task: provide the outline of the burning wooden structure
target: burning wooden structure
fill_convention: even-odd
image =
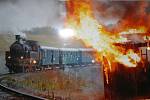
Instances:
[[[122,43],[117,43],[114,45],[128,49],[132,49],[133,50],[140,55],[141,59],[142,60],[138,63],[136,67],[128,67],[122,64],[115,62],[111,61],[111,62],[106,59],[108,58],[103,57],[104,77],[104,81],[105,95],[106,99],[111,100],[126,99],[137,99],[150,98],[150,54],[149,45],[149,41],[145,41],[147,42],[139,43],[128,42]]]

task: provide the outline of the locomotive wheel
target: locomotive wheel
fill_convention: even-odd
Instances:
[[[8,67],[9,69],[9,73],[13,73],[13,69],[12,68],[14,67],[10,66]]]

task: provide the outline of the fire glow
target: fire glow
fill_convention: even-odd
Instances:
[[[112,62],[118,62],[128,67],[136,67],[138,63],[141,59],[140,56],[131,49],[127,51],[124,48],[115,46],[114,43],[119,42],[126,41],[126,38],[122,38],[124,37],[120,36],[120,33],[125,33],[123,32],[117,33],[113,33],[114,35],[111,33],[105,30],[105,29],[94,17],[93,13],[92,4],[91,0],[85,0],[87,1],[81,0],[83,1],[74,0],[70,0],[66,2],[67,8],[67,15],[66,26],[74,30],[76,34],[76,37],[82,39],[87,46],[91,46],[98,51],[99,55],[100,56],[104,56],[110,60]],[[134,29],[134,32],[138,31],[139,33],[140,29],[139,27],[138,29]],[[143,33],[143,30],[142,31]]]

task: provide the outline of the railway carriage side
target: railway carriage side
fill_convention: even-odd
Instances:
[[[94,64],[95,62],[94,53],[96,52],[92,49],[81,49],[81,57],[80,55],[81,59],[80,62],[81,60],[81,64],[85,65],[90,64]]]
[[[57,65],[58,66],[60,61],[58,60],[60,60],[59,53],[59,49],[57,48],[49,47],[45,46],[41,46],[40,50],[41,58],[40,63],[41,69],[46,68],[52,68]]]
[[[60,50],[62,53],[62,57],[61,55],[62,59],[62,64],[65,65],[71,65],[71,66],[79,64],[79,56],[80,58],[79,54],[79,50],[77,49],[70,48],[64,49],[64,48]]]
[[[63,49],[59,50],[62,52],[62,57],[61,55],[62,59],[62,64],[65,65],[69,65],[73,66],[75,65],[79,65],[82,66],[80,65],[94,64],[95,62],[94,53],[95,53],[94,49],[90,49],[76,48],[78,49],[72,48],[65,48],[67,49]]]

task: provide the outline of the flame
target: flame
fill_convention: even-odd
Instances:
[[[138,33],[142,34],[146,32],[148,30],[144,27],[138,27],[140,28],[132,29],[127,29],[126,31],[120,32],[121,36],[123,34],[138,34],[136,33],[140,34]]]
[[[122,41],[127,41],[127,39],[120,36],[120,33],[113,33],[113,34],[105,30],[105,29],[94,17],[93,11],[92,8],[92,4],[91,0],[81,0],[83,1],[75,0],[68,0],[66,4],[67,6],[67,15],[66,26],[75,30],[76,36],[78,38],[82,39],[87,46],[91,46],[99,52],[99,56],[105,56],[110,60],[114,62],[118,62],[126,66],[131,67],[136,67],[138,63],[141,59],[138,54],[137,54],[132,50],[131,49],[127,51],[122,47],[116,47],[114,44],[114,43]],[[136,30],[131,30],[134,31]],[[142,29],[144,29],[143,27]],[[143,30],[142,31],[143,33]]]

